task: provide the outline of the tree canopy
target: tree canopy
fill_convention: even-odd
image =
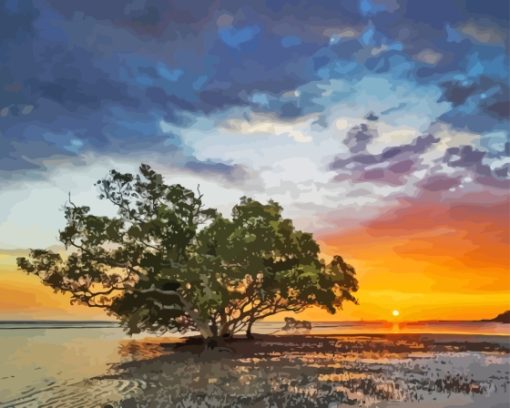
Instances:
[[[203,338],[230,335],[245,329],[249,336],[254,321],[282,312],[299,312],[314,305],[334,314],[344,301],[357,302],[353,294],[358,288],[355,270],[338,255],[328,264],[320,259],[320,248],[311,234],[295,229],[292,221],[283,217],[281,206],[272,200],[265,204],[244,196],[234,208],[230,217],[226,217],[214,210],[204,206],[201,195],[176,184],[166,185],[162,176],[146,165],[141,165],[137,175],[112,170],[108,176],[96,183],[101,199],[110,201],[116,207],[116,217],[92,215],[88,206],[77,206],[70,199],[65,208],[66,226],[58,236],[67,249],[65,254],[39,249],[31,251],[29,257],[18,258],[19,268],[40,278],[42,282],[57,291],[71,294],[71,302],[104,309],[117,317],[128,332],[198,331]]]
[[[346,300],[357,302],[352,294],[358,288],[354,268],[344,262],[341,257],[335,256],[329,266],[319,259],[320,250],[312,235],[295,229],[291,220],[282,217],[282,209],[276,202],[270,201],[267,205],[245,197],[233,208],[230,220],[219,215],[211,223],[198,234],[197,255],[218,266],[210,269],[226,292],[223,298],[222,308],[217,311],[220,324],[219,328],[220,334],[233,333],[245,328],[250,332],[254,321],[282,312],[299,312],[310,306],[318,306],[332,313]]]

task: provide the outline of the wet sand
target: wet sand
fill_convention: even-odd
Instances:
[[[203,352],[202,346],[189,342],[130,342],[123,345],[122,352],[131,355],[133,361],[115,366],[111,375],[97,378],[91,381],[106,384],[110,381],[138,382],[138,386],[119,400],[108,402],[114,407],[322,407],[331,408],[345,406],[386,407],[402,406],[409,407],[506,407],[510,398],[510,364],[508,338],[497,338],[495,343],[482,336],[470,341],[458,336],[424,335],[387,335],[313,336],[258,336],[255,341],[239,340],[228,344],[232,351]]]
[[[428,408],[451,407],[507,407],[510,399],[510,337],[504,336],[421,335],[413,334],[333,335],[269,335],[257,335],[254,341],[239,339],[226,344],[232,350],[206,351],[193,339],[151,339],[122,341],[119,350],[123,362],[112,365],[106,374],[83,381],[52,386],[32,399],[27,395],[17,403],[3,406],[44,407],[154,407],[199,408],[218,407],[321,407],[332,408],[350,406],[375,407],[415,407]]]

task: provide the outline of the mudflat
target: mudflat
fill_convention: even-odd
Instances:
[[[228,343],[226,348],[207,352],[195,339],[168,341],[126,342],[120,352],[131,356],[131,361],[114,366],[110,374],[90,380],[90,385],[106,388],[121,381],[129,391],[119,399],[108,403],[113,407],[333,407],[351,406],[378,407],[502,407],[509,402],[510,380],[510,338],[506,336],[482,336],[395,334],[368,335],[292,335],[280,336],[260,335],[254,340],[237,339]]]

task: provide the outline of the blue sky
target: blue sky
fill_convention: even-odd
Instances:
[[[97,199],[92,183],[113,167],[132,172],[142,162],[151,164],[171,181],[195,188],[199,183],[208,203],[226,211],[243,195],[278,200],[298,225],[320,235],[355,228],[391,211],[398,211],[403,202],[457,203],[481,201],[484,207],[507,200],[509,167],[508,8],[507,1],[399,1],[395,0],[297,1],[218,2],[180,1],[3,1],[0,8],[0,249],[54,245],[63,219],[62,208],[70,191],[75,201],[90,204],[98,213],[112,211]]]

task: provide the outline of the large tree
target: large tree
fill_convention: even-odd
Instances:
[[[18,258],[18,265],[22,270],[40,277],[41,281],[55,290],[70,294],[72,302],[103,309],[119,318],[123,326],[131,333],[143,331],[198,331],[204,339],[235,333],[245,328],[250,335],[252,322],[282,311],[298,312],[310,306],[319,306],[333,313],[345,300],[356,301],[351,292],[358,290],[354,269],[337,256],[328,266],[319,257],[319,247],[310,234],[295,230],[291,221],[282,217],[282,208],[276,203],[263,204],[245,197],[234,207],[231,218],[225,218],[212,209],[204,208],[201,196],[179,185],[166,185],[162,176],[143,164],[138,175],[125,174],[112,170],[108,176],[97,182],[101,199],[110,201],[117,211],[113,217],[92,215],[89,207],[76,205],[70,201],[65,208],[66,227],[60,232],[60,240],[67,249],[63,255],[47,250],[32,250],[28,258]]]

